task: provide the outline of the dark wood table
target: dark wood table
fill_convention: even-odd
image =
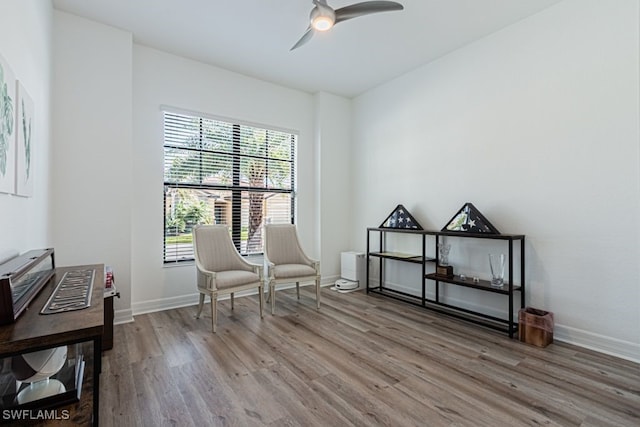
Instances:
[[[101,371],[101,352],[104,323],[104,266],[101,264],[55,268],[55,273],[38,295],[29,305],[28,309],[12,324],[0,327],[0,358],[66,345],[92,342],[92,364],[85,365],[85,378],[80,402],[60,408],[69,410],[71,419],[80,423],[98,426],[99,416],[99,375]],[[95,274],[90,307],[81,310],[45,315],[39,313],[66,271],[95,268]],[[87,414],[88,402],[92,398],[91,412]]]

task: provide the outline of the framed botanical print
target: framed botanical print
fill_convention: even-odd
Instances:
[[[33,193],[33,153],[34,107],[33,100],[20,82],[17,83],[17,110],[16,133],[17,137],[16,142],[16,184],[15,193],[20,196],[32,197]]]
[[[0,193],[13,193],[15,190],[15,160],[16,156],[15,137],[15,116],[16,84],[14,74],[5,59],[0,54]]]

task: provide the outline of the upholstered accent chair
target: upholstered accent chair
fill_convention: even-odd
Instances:
[[[193,242],[197,272],[197,287],[200,294],[198,310],[196,318],[200,317],[204,304],[205,296],[209,295],[211,299],[212,321],[212,331],[216,333],[217,315],[217,300],[219,296],[230,294],[231,309],[234,309],[234,293],[251,289],[257,287],[259,298],[260,314],[263,318],[264,285],[263,266],[249,263],[239,254],[231,239],[228,227],[224,225],[199,225],[193,228]]]
[[[304,252],[299,241],[296,226],[291,224],[266,224],[264,228],[264,253],[268,268],[269,299],[271,304],[271,313],[275,315],[275,293],[277,285],[285,283],[296,283],[297,298],[300,299],[300,282],[315,281],[317,309],[320,308],[320,262],[309,258]]]

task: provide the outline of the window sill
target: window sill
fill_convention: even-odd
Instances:
[[[188,260],[190,261],[173,262],[167,263],[163,263],[163,268],[171,268],[188,267],[192,268],[195,264],[195,260]],[[264,261],[264,254],[257,254],[255,255],[248,255],[243,257],[247,262],[255,264],[263,265]]]

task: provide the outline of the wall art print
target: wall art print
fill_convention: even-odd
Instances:
[[[17,86],[17,106],[16,110],[17,119],[15,132],[17,136],[16,141],[16,178],[15,195],[30,197],[33,195],[33,151],[34,104],[32,99],[19,80]]]
[[[6,60],[0,55],[0,193],[13,193],[15,190],[15,158],[16,154],[15,143],[15,115],[16,83],[14,75]]]

